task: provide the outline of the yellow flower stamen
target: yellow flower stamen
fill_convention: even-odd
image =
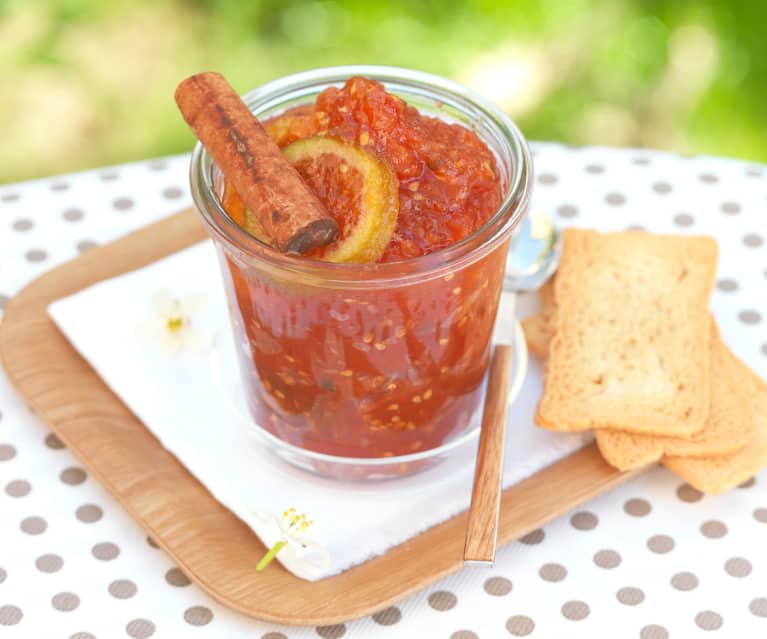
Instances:
[[[185,324],[185,318],[182,312],[180,300],[174,299],[172,303],[172,310],[166,318],[166,328],[171,332],[175,332],[181,329]]]
[[[181,316],[169,316],[166,321],[166,328],[171,332],[175,332],[179,330],[183,327],[184,323],[184,318]]]

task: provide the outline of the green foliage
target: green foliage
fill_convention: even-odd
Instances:
[[[570,144],[610,144],[664,148],[686,153],[710,153],[767,161],[767,129],[763,106],[767,101],[767,2],[661,0],[426,0],[414,3],[403,0],[112,0],[0,0],[0,75],[3,79],[3,96],[0,100],[0,182],[190,150],[194,140],[176,111],[172,96],[177,81],[199,70],[220,70],[242,92],[270,79],[307,68],[348,63],[370,63],[414,67],[455,78],[487,94],[510,112],[531,139],[559,140]]]

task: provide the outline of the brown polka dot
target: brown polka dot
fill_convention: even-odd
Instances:
[[[191,582],[187,576],[179,569],[179,568],[175,567],[168,570],[165,574],[165,579],[168,584],[177,587],[183,587],[188,586]]]
[[[669,631],[664,627],[656,624],[652,624],[643,627],[640,632],[640,639],[669,639]]]
[[[558,582],[564,580],[567,575],[567,569],[560,564],[554,563],[546,563],[539,570],[539,575],[544,581],[553,582]]]
[[[666,535],[654,535],[647,540],[647,547],[653,552],[659,554],[665,554],[670,552],[675,548],[675,543],[673,539]]]
[[[606,203],[613,206],[619,206],[625,204],[626,200],[625,196],[619,193],[611,192],[606,195],[605,198]]]
[[[740,557],[735,557],[726,561],[724,566],[726,571],[730,576],[738,578],[748,577],[752,571],[752,565],[747,559]]]
[[[21,196],[17,193],[5,193],[0,196],[0,201],[6,202],[9,203],[15,201],[17,201],[20,197]]]
[[[578,214],[578,209],[574,206],[569,204],[565,204],[558,207],[556,211],[559,216],[563,218],[575,218]]]
[[[763,174],[763,170],[758,167],[750,167],[745,170],[745,174],[750,177],[761,177]]]
[[[430,594],[427,601],[432,609],[440,611],[445,611],[451,609],[457,605],[457,598],[453,593],[446,591],[437,591]]]
[[[76,516],[79,521],[86,523],[92,523],[101,519],[103,515],[103,511],[99,506],[91,504],[87,504],[80,507],[76,510]]]
[[[72,635],[71,635],[69,639],[97,639],[96,636],[88,632],[78,632]]]
[[[767,356],[767,343],[765,343],[761,345],[761,351],[763,355]]]
[[[689,591],[694,589],[700,584],[697,576],[689,572],[680,572],[672,576],[670,582],[673,588],[682,591]]]
[[[530,617],[523,615],[516,615],[509,618],[506,623],[506,630],[513,636],[523,637],[530,635],[533,631],[535,627],[535,623]]]
[[[51,602],[53,607],[60,612],[70,612],[76,609],[80,603],[80,599],[76,594],[69,592],[62,592],[53,596]]]
[[[740,489],[746,489],[750,488],[756,484],[756,477],[752,477],[737,486]]]
[[[63,560],[60,556],[53,554],[45,554],[38,557],[35,563],[38,570],[45,573],[53,573],[59,571],[63,566]]]
[[[77,252],[81,254],[94,248],[98,246],[98,243],[92,240],[86,240],[80,240],[76,245]]]
[[[562,607],[561,610],[562,615],[569,620],[578,621],[587,617],[590,613],[590,607],[583,601],[574,600],[566,602]]]
[[[598,567],[606,569],[612,569],[620,565],[622,560],[620,555],[616,551],[609,549],[603,549],[594,554],[593,561]]]
[[[31,484],[25,480],[15,480],[8,483],[5,488],[6,493],[10,496],[16,498],[24,497],[30,493],[31,489]]]
[[[118,599],[128,599],[132,597],[136,594],[137,590],[135,583],[129,580],[121,579],[120,580],[116,580],[110,583],[108,587],[108,592],[114,597]]]
[[[678,485],[676,492],[679,499],[685,502],[691,503],[696,502],[701,500],[703,496],[702,492],[698,490],[686,483]]]
[[[754,248],[761,247],[764,242],[763,238],[759,235],[752,233],[743,236],[743,244],[748,247]]]
[[[47,528],[47,522],[42,518],[37,516],[33,516],[24,519],[20,525],[22,531],[28,534],[33,535],[43,534]]]
[[[754,310],[742,310],[738,315],[739,320],[744,323],[749,325],[756,324],[760,322],[762,318],[760,313]]]
[[[598,520],[597,516],[590,512],[586,511],[580,511],[573,515],[570,520],[571,525],[578,530],[586,531],[594,529],[598,524]]]
[[[62,192],[67,190],[71,187],[67,182],[59,181],[60,182],[55,182],[50,185],[50,190],[57,192]]]
[[[115,171],[111,170],[107,170],[100,173],[98,178],[103,181],[113,181],[119,178],[119,174]]]
[[[737,203],[729,201],[721,204],[720,208],[722,212],[729,214],[738,214],[741,210],[741,206]]]
[[[70,467],[60,472],[60,480],[64,483],[70,485],[77,485],[81,484],[86,480],[87,476],[86,472],[82,468],[76,467]]]
[[[62,215],[63,219],[69,222],[76,222],[82,220],[84,216],[84,212],[80,209],[76,208],[71,208],[63,211]]]
[[[585,171],[592,174],[602,174],[605,170],[604,166],[597,164],[589,164],[585,166]]]
[[[717,281],[716,286],[719,291],[726,292],[732,292],[738,290],[738,284],[734,279],[724,278]]]
[[[7,572],[2,568],[0,568],[0,584],[4,582],[6,580],[7,576]]]
[[[450,635],[450,639],[479,639],[478,635],[472,631],[466,630],[459,630]]]
[[[33,249],[25,252],[25,258],[30,262],[34,263],[38,263],[44,261],[48,256],[47,252],[41,249]]]
[[[120,553],[120,549],[116,544],[109,542],[103,542],[97,544],[92,547],[92,555],[97,559],[104,561],[109,561],[115,559]]]
[[[723,624],[723,620],[720,614],[713,611],[707,610],[698,613],[695,617],[695,622],[697,626],[703,630],[718,630]]]
[[[673,221],[676,226],[683,227],[687,227],[691,226],[694,222],[694,218],[690,215],[686,213],[680,213],[674,216]]]
[[[651,506],[646,500],[638,498],[634,498],[627,501],[624,505],[624,509],[627,514],[637,517],[645,517],[651,510]]]
[[[539,184],[547,185],[551,185],[557,183],[558,179],[556,175],[549,173],[544,173],[539,175],[537,180]]]
[[[545,531],[541,529],[537,529],[525,535],[519,539],[520,542],[527,545],[535,545],[540,544],[544,540],[545,536]]]
[[[114,200],[112,204],[115,209],[119,211],[123,211],[131,209],[134,205],[134,201],[130,198],[126,197],[121,197]]]
[[[749,609],[752,614],[759,617],[767,618],[767,598],[761,597],[752,600],[749,605]]]
[[[636,157],[632,159],[632,163],[635,165],[640,166],[646,166],[650,164],[651,162],[650,158],[644,157]]]
[[[177,199],[183,196],[184,193],[182,189],[177,187],[169,187],[164,189],[162,193],[163,197],[167,199]]]
[[[491,577],[484,582],[484,590],[489,594],[495,596],[506,596],[512,589],[512,583],[509,579],[502,577]]]
[[[261,639],[288,639],[288,637],[282,633],[280,632],[270,632],[263,635],[262,635]]]
[[[669,194],[672,190],[672,185],[666,182],[657,182],[652,185],[652,190],[659,194]]]
[[[160,171],[164,170],[168,168],[168,163],[164,160],[152,160],[147,163],[148,168],[152,171]]]
[[[204,626],[210,623],[213,618],[213,613],[209,608],[202,606],[194,606],[187,609],[184,613],[184,618],[187,623],[194,626]]]
[[[46,437],[44,441],[46,446],[54,450],[59,450],[64,448],[65,446],[58,436],[53,433],[49,433]]]
[[[4,605],[0,607],[0,626],[10,626],[18,624],[23,617],[22,611],[19,607],[12,605]]]
[[[320,626],[316,628],[317,634],[325,639],[338,639],[344,636],[346,632],[346,627],[342,624],[335,624],[337,625],[324,626]]]
[[[402,616],[401,612],[398,607],[393,606],[378,612],[372,615],[372,619],[377,623],[384,626],[390,626],[396,624],[401,620]]]
[[[0,444],[0,461],[7,461],[15,457],[16,453],[16,449],[12,446],[8,444]]]
[[[131,621],[126,625],[126,633],[133,639],[147,639],[153,636],[155,632],[155,624],[148,620],[139,618]]]
[[[641,604],[644,600],[645,596],[641,589],[634,587],[624,587],[617,591],[616,597],[619,602],[625,605],[633,606]]]
[[[761,523],[767,523],[767,508],[758,508],[753,511],[753,516],[755,520]]]
[[[626,227],[626,230],[629,231],[642,232],[646,232],[646,230],[643,226],[636,224],[631,224]]]
[[[716,183],[720,180],[716,175],[709,173],[703,173],[699,175],[700,181],[704,183],[711,184]]]
[[[710,520],[701,524],[700,531],[706,538],[717,539],[725,536],[728,532],[727,527],[723,522],[716,520]]]
[[[34,226],[33,220],[26,218],[21,218],[13,221],[12,227],[15,231],[24,232],[31,230]]]
[[[4,294],[0,294],[0,309],[1,311],[10,300],[10,296]]]
[[[159,545],[150,537],[148,536],[147,535],[146,540],[149,546],[156,549],[159,549]]]

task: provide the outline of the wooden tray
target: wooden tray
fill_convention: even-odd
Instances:
[[[194,212],[186,210],[105,246],[96,248],[40,277],[21,291],[6,307],[4,319],[0,323],[0,355],[11,381],[29,404],[91,472],[193,581],[220,603],[253,617],[282,624],[323,625],[338,623],[371,614],[461,568],[467,516],[464,512],[378,557],[331,578],[312,583],[297,578],[276,563],[259,574],[253,568],[266,549],[251,530],[222,505],[152,435],[69,344],[46,313],[48,304],[97,282],[142,267],[204,239],[206,235]],[[507,544],[631,476],[611,468],[602,459],[595,446],[590,446],[504,491],[498,545]]]

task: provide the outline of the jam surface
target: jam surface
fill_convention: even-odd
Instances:
[[[319,95],[315,104],[295,107],[266,123],[267,129],[281,148],[301,138],[327,134],[356,143],[371,150],[388,162],[399,180],[399,212],[395,232],[380,261],[385,262],[421,256],[454,244],[480,228],[498,208],[501,202],[500,180],[493,154],[474,132],[458,124],[450,124],[436,118],[425,116],[399,98],[386,92],[382,84],[365,78],[351,78],[342,88],[330,87]]]

